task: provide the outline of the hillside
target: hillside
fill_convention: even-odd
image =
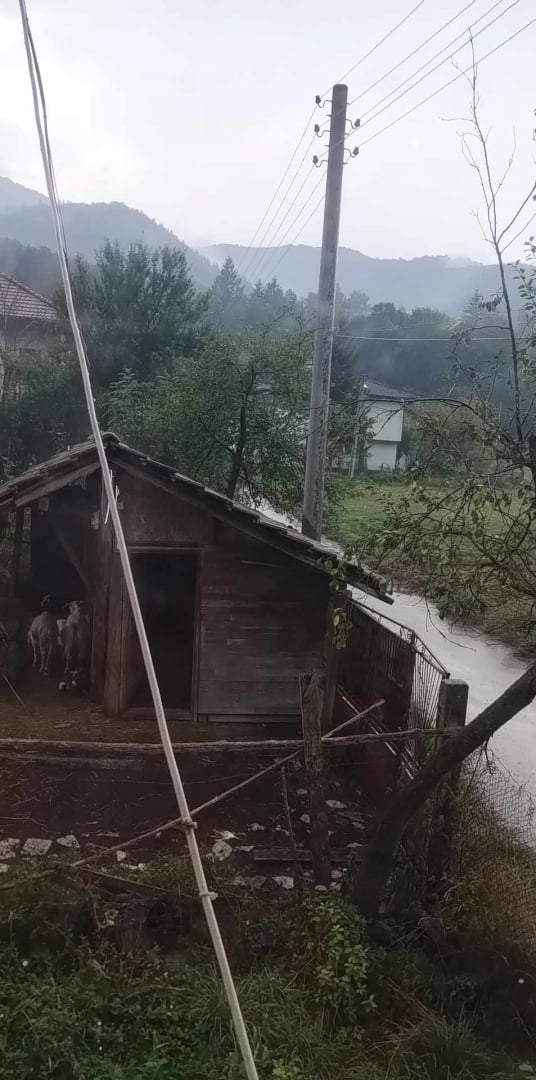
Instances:
[[[454,315],[459,314],[469,296],[477,289],[486,297],[496,293],[500,284],[496,266],[467,261],[461,262],[442,256],[427,256],[411,259],[383,259],[370,257],[350,248],[343,248],[339,251],[338,282],[346,296],[357,290],[366,293],[372,304],[388,300],[401,308],[432,307]],[[288,250],[275,271],[282,289],[291,289],[301,297],[317,290],[320,248],[298,245]],[[251,263],[256,249],[249,250],[238,245],[222,244],[202,248],[202,254],[219,265],[230,255],[238,269]],[[283,253],[284,248],[270,248],[270,258],[264,258],[260,270],[272,277],[271,269]]]
[[[46,204],[48,200],[46,196],[36,190],[30,189],[5,177],[0,177],[0,214],[33,205],[40,204]]]
[[[69,254],[82,254],[91,260],[106,239],[117,241],[123,248],[140,239],[152,247],[160,247],[167,244],[181,247],[185,252],[196,283],[207,288],[214,279],[216,270],[207,259],[180,241],[173,232],[141,212],[118,202],[106,203],[64,203],[62,211]],[[55,246],[52,220],[46,197],[0,177],[0,237],[37,248],[47,248],[53,251]]]

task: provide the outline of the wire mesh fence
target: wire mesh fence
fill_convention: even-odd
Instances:
[[[483,750],[470,760],[463,771],[458,796],[453,839],[451,872],[454,883],[454,901],[464,905],[465,910],[478,912],[478,924],[475,929],[495,942],[498,948],[516,954],[526,963],[536,963],[536,803],[526,788],[518,783],[494,753]]]
[[[409,710],[407,715],[408,727],[434,728],[437,724],[439,695],[442,680],[450,675],[447,669],[415,631],[382,612],[372,611],[364,605],[356,604],[362,618],[373,620],[382,627],[389,637],[404,643],[408,646],[412,657],[411,688],[410,693]]]

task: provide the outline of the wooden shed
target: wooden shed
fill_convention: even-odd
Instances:
[[[319,666],[323,661],[331,579],[325,563],[333,552],[295,531],[188,478],[121,443],[115,435],[103,437],[166,711],[170,718],[206,721],[243,721],[295,720],[300,714],[299,676]],[[151,716],[151,701],[124,585],[94,443],[87,441],[59,454],[0,487],[0,514],[15,514],[13,552],[9,588],[12,603],[37,612],[42,598],[49,593],[58,605],[84,597],[91,613],[92,633],[90,692],[110,716]],[[346,566],[346,581],[385,599],[381,582],[359,566]],[[20,575],[22,539],[29,542],[28,571]]]

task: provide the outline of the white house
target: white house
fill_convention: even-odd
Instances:
[[[363,384],[363,398],[367,405],[367,423],[373,437],[366,447],[366,471],[393,471],[396,467],[403,430],[405,394],[401,391],[387,387],[365,378]]]
[[[404,392],[384,386],[364,377],[362,381],[356,420],[362,429],[365,421],[368,435],[365,445],[360,445],[362,436],[357,431],[351,454],[345,454],[336,466],[351,477],[357,472],[366,472],[393,471],[397,466],[401,467],[399,450],[402,438],[404,418]]]

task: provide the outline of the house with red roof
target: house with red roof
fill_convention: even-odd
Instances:
[[[57,315],[53,302],[6,274],[0,272],[0,402],[12,397],[18,397],[23,392],[25,373],[39,358],[50,343],[57,325]]]

